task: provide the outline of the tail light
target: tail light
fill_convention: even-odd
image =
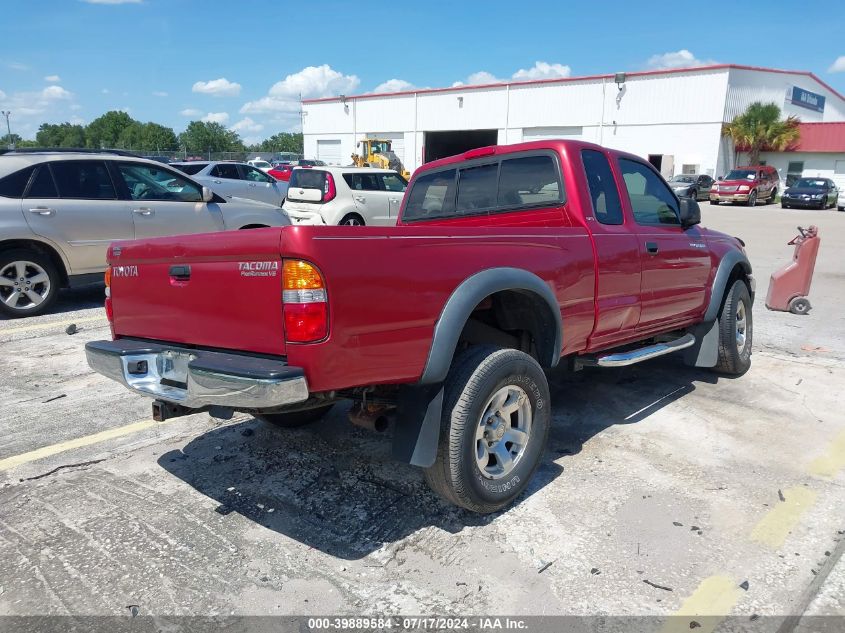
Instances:
[[[309,343],[325,339],[328,334],[328,313],[327,296],[323,277],[314,265],[304,261],[287,259],[283,263],[283,311],[286,341],[294,343]]]
[[[322,202],[328,202],[332,200],[336,197],[336,188],[334,179],[331,173],[327,172],[325,174],[325,180],[323,196]]]
[[[108,266],[106,269],[104,278],[105,286],[105,310],[107,318],[110,324],[113,323],[113,312],[111,294],[111,287],[112,267]]]

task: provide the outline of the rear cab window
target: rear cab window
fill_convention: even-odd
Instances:
[[[509,212],[559,205],[565,203],[565,195],[556,156],[550,152],[504,155],[500,157],[469,162],[456,167],[433,171],[417,177],[410,192],[406,195],[407,201],[402,216],[403,221],[412,222],[463,216]]]

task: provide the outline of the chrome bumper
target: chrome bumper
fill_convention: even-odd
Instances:
[[[91,368],[141,394],[192,409],[219,406],[237,409],[266,409],[303,402],[309,397],[307,381],[301,369],[288,366],[284,361],[228,353],[197,350],[134,340],[120,339],[116,341],[94,341],[86,344],[86,357]]]

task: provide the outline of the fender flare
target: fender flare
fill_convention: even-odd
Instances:
[[[718,315],[731,273],[737,264],[741,266],[746,275],[750,275],[752,272],[751,264],[745,254],[737,250],[728,252],[719,263],[712,285],[709,303],[703,319],[706,324],[715,321]]]
[[[539,359],[542,366],[555,367],[560,359],[562,343],[562,321],[558,301],[548,284],[536,275],[525,270],[508,267],[502,267],[483,270],[464,280],[451,294],[444,307],[436,324],[427,361],[419,383],[424,384],[436,384],[445,380],[465,324],[476,306],[484,299],[492,294],[502,291],[530,292],[539,296],[547,305],[553,316],[555,324],[555,332],[549,357]]]

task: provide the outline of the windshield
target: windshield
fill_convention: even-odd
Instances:
[[[171,165],[184,173],[190,175],[194,175],[206,167],[209,163],[188,163],[184,164],[177,164]]]
[[[695,182],[695,178],[693,176],[685,175],[675,175],[668,181],[671,183],[691,183]]]
[[[801,188],[823,188],[827,186],[826,180],[802,178],[793,183],[792,187]]]
[[[260,169],[269,168],[271,168],[271,164],[269,162],[265,161],[251,161],[251,165]]]
[[[756,177],[756,172],[753,170],[732,170],[726,175],[725,180],[754,180]]]

